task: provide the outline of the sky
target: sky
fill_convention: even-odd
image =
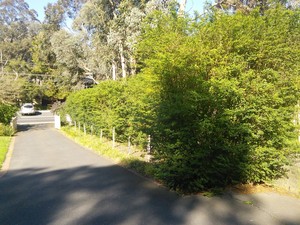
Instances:
[[[27,2],[30,8],[35,10],[36,12],[37,10],[38,15],[38,19],[41,21],[43,21],[44,15],[44,7],[49,3],[53,3],[57,1],[58,0],[25,0],[25,2]]]
[[[44,17],[44,7],[49,3],[53,3],[57,1],[58,0],[25,0],[25,2],[27,2],[30,8],[31,8],[37,11],[39,20],[42,21]],[[187,0],[187,2],[186,11],[192,14],[195,10],[201,12],[199,13],[203,12],[203,7],[206,0]],[[208,0],[210,1],[212,0]]]
[[[201,13],[204,11],[203,9],[205,2],[211,2],[214,0],[187,0],[187,4],[186,9],[187,12],[192,13],[195,11],[197,11]]]

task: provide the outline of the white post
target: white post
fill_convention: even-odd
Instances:
[[[55,123],[55,128],[57,129],[61,129],[61,123],[60,116],[56,114],[54,115]]]
[[[113,127],[112,134],[112,148],[116,147],[115,146],[115,127]]]
[[[149,162],[150,162],[152,157],[151,154],[151,137],[152,136],[148,135],[148,139],[147,142],[148,140],[147,147],[147,153],[145,157],[146,161]]]
[[[128,140],[128,154],[131,154],[131,140],[130,142],[131,137],[129,135]]]
[[[152,136],[148,135],[148,139],[147,148],[147,154],[149,154],[150,156],[151,152],[151,137]]]
[[[85,122],[83,126],[84,134],[85,136],[86,134],[86,127]]]
[[[66,120],[70,126],[71,124],[72,126],[72,119],[70,115],[68,113],[66,116]]]
[[[102,142],[103,133],[103,129],[101,129],[100,132],[100,142]]]

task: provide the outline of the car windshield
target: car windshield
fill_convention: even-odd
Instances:
[[[31,105],[24,105],[24,108],[33,108],[33,106]]]

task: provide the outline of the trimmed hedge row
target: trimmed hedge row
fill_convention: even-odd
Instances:
[[[129,137],[133,144],[145,147],[147,139],[147,135],[151,134],[152,123],[154,115],[154,110],[153,105],[155,104],[154,95],[154,90],[151,84],[151,79],[144,76],[139,76],[135,78],[122,81],[106,81],[102,82],[94,88],[90,89],[86,89],[72,94],[68,97],[64,108],[63,113],[67,113],[71,116],[72,120],[78,123],[85,124],[88,130],[92,126],[93,131],[99,134],[100,130],[103,130],[103,136],[111,137],[112,128],[114,127],[116,132],[116,140],[122,142],[127,142]]]

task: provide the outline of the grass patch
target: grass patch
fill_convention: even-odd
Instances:
[[[0,168],[2,168],[3,163],[5,159],[6,155],[8,151],[11,139],[11,137],[4,136],[0,136]]]
[[[253,202],[251,201],[243,201],[244,204],[249,205],[253,205]]]
[[[101,139],[95,135],[85,134],[77,128],[74,127],[64,126],[61,130],[64,134],[79,144],[90,149],[100,155],[110,159],[124,167],[150,178],[155,178],[155,167],[151,162],[146,162],[144,158],[140,156],[140,157],[135,154],[130,154],[123,150],[127,147],[119,143],[116,143],[116,148],[112,148],[112,142],[107,139],[103,138]],[[141,152],[141,155],[145,154]]]

